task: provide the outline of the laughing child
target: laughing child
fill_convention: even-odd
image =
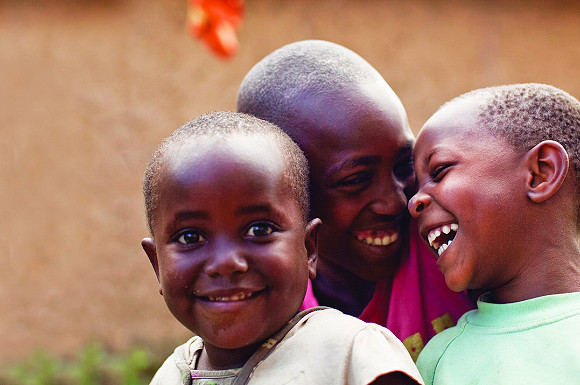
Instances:
[[[452,290],[476,289],[485,291],[478,301],[478,309],[465,314],[455,327],[446,330],[430,341],[419,356],[418,366],[427,384],[576,384],[580,377],[580,103],[570,95],[554,87],[537,84],[520,84],[481,89],[465,94],[445,104],[425,123],[418,136],[415,148],[415,165],[420,189],[410,200],[409,211],[418,219],[422,235],[436,253],[438,266]]]
[[[272,122],[284,130],[303,149],[311,168],[311,216],[320,218],[318,274],[306,296],[304,307],[320,305],[333,307],[366,321],[384,325],[402,340],[415,360],[424,345],[433,335],[454,324],[460,316],[476,306],[462,293],[455,293],[448,289],[428,249],[420,240],[415,222],[411,222],[407,208],[408,198],[416,191],[412,157],[414,138],[402,103],[380,74],[367,61],[351,50],[327,41],[311,40],[289,44],[271,53],[253,67],[244,78],[238,93],[238,110]]]
[[[274,125],[245,114],[221,112],[202,116],[182,126],[163,142],[152,158],[145,175],[144,190],[148,223],[153,237],[142,240],[142,245],[157,275],[160,292],[173,316],[197,336],[177,348],[153,378],[152,384],[368,384],[414,384],[422,382],[414,364],[404,347],[387,329],[361,321],[329,308],[299,312],[306,291],[308,280],[316,275],[318,218],[308,221],[308,167],[304,155],[291,139]]]

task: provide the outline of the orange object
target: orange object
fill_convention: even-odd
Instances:
[[[188,0],[187,26],[189,33],[207,46],[214,53],[223,58],[230,58],[236,53],[239,45],[236,33],[241,24],[244,8],[244,4],[243,0]]]

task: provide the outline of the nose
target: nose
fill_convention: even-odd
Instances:
[[[404,191],[406,184],[396,181],[391,178],[385,178],[382,183],[379,184],[375,190],[376,197],[370,205],[370,210],[377,215],[400,215],[402,211],[404,211],[407,205],[407,198]]]
[[[420,191],[414,195],[410,198],[408,205],[408,209],[410,213],[414,218],[418,218],[426,207],[431,203],[431,199],[428,195],[423,193]]]
[[[232,243],[228,243],[214,247],[209,258],[204,267],[204,270],[206,274],[213,278],[221,276],[228,277],[236,273],[242,273],[248,271],[248,263],[240,246]]]

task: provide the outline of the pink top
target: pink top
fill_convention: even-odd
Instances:
[[[419,238],[416,222],[412,221],[410,228],[410,243],[409,254],[401,260],[401,264],[392,281],[382,280],[377,282],[374,294],[371,300],[358,318],[364,321],[378,324],[389,328],[405,345],[415,360],[424,344],[436,334],[448,327],[453,326],[466,311],[473,309],[475,305],[464,292],[456,293],[450,290],[446,285],[443,274],[438,270],[435,258],[428,248]],[[305,298],[301,310],[319,305],[313,293],[311,282],[309,281]]]

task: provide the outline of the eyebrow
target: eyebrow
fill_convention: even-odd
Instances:
[[[208,220],[209,218],[209,214],[203,211],[183,211],[177,213],[174,218],[174,221],[177,223],[181,221],[184,221],[192,219]]]
[[[422,161],[422,166],[426,169],[428,169],[430,162],[431,158],[438,152],[438,149],[435,145],[424,159],[423,163]]]
[[[234,215],[244,215],[251,214],[262,213],[266,215],[275,215],[280,216],[281,214],[279,211],[274,209],[271,206],[263,204],[265,205],[254,205],[244,206],[238,209],[234,213]],[[204,220],[210,220],[210,216],[207,212],[201,211],[183,211],[176,214],[174,220],[177,224],[181,221],[185,221],[193,219]]]
[[[352,169],[358,166],[365,165],[369,165],[374,164],[378,162],[380,158],[379,156],[365,156],[360,158],[349,159],[333,167],[328,171],[327,175],[332,175],[336,173]]]
[[[248,214],[260,213],[271,214],[273,211],[270,205],[251,205],[249,206],[244,206],[240,208],[235,211],[235,214],[239,215]]]
[[[278,222],[284,222],[288,214],[284,211],[277,209],[277,208],[267,204],[260,204],[256,205],[252,205],[246,206],[240,208],[235,211],[234,215],[252,215],[260,214],[272,219]]]

